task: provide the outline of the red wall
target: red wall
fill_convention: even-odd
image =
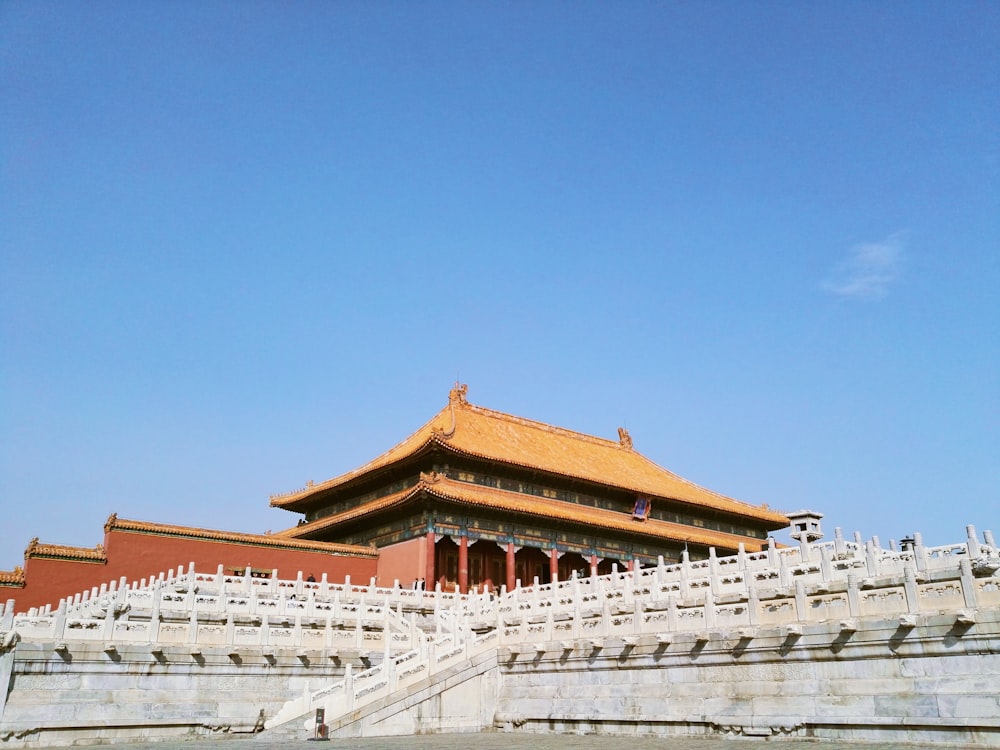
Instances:
[[[269,548],[240,543],[162,536],[113,529],[105,534],[106,563],[28,558],[24,565],[25,585],[22,589],[3,587],[0,591],[0,597],[15,599],[18,612],[49,604],[55,608],[61,598],[66,598],[125,576],[130,583],[181,568],[185,570],[192,561],[199,572],[215,572],[220,564],[228,568],[277,569],[279,578],[294,579],[299,571],[306,577],[311,574],[319,581],[325,572],[330,583],[342,583],[347,575],[355,582],[368,582],[377,573],[377,557],[337,556],[321,552],[291,549]]]
[[[426,569],[426,551],[427,543],[423,536],[382,548],[381,547],[378,562],[378,585],[385,587],[393,586],[395,581],[399,581],[402,588],[411,588],[415,580],[423,577]]]

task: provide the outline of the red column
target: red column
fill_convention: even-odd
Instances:
[[[468,593],[468,538],[464,533],[460,538],[458,568],[458,581],[459,593],[464,594]]]
[[[634,558],[630,558],[627,562],[627,569],[630,573],[631,572],[635,570],[635,560]]]
[[[436,551],[435,534],[432,530],[426,533],[426,546],[425,577],[425,588],[429,590],[433,590],[436,584],[435,561]]]
[[[596,554],[590,556],[590,573],[591,577],[596,577],[598,568],[598,558]]]
[[[507,543],[506,554],[506,586],[508,591],[513,591],[516,585],[515,545],[512,541]]]
[[[550,552],[550,579],[553,583],[558,581],[558,551],[554,546]]]

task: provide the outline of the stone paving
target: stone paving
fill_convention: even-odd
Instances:
[[[513,733],[482,733],[478,734],[442,734],[376,738],[338,739],[322,742],[296,741],[265,741],[246,738],[232,739],[173,741],[149,743],[133,743],[117,745],[120,750],[263,750],[406,750],[607,750],[627,747],[631,750],[753,750],[765,744],[783,750],[914,750],[915,744],[859,743],[788,739],[777,740],[690,737],[671,738]]]

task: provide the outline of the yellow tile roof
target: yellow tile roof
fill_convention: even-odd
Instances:
[[[631,438],[624,429],[619,429],[619,441],[608,440],[496,411],[467,403],[465,385],[452,389],[448,405],[414,433],[385,453],[353,471],[284,495],[271,497],[271,505],[295,510],[306,506],[311,497],[414,455],[432,444],[452,453],[579,479],[644,495],[671,499],[761,521],[773,529],[788,526],[788,518],[766,506],[757,506],[738,501],[697,485],[661,467],[634,450]]]
[[[350,521],[405,504],[425,493],[446,500],[472,506],[532,516],[549,521],[571,522],[602,529],[636,534],[681,543],[686,542],[735,550],[742,541],[747,551],[759,551],[765,545],[762,541],[697,527],[651,519],[639,521],[624,513],[545,498],[453,480],[436,474],[423,474],[417,485],[334,515],[279,532],[280,536],[299,537],[338,527]]]
[[[36,558],[70,560],[100,563],[106,563],[107,559],[104,548],[100,544],[93,548],[88,548],[65,545],[60,545],[40,543],[37,536],[30,541],[24,553],[25,559]]]
[[[113,513],[105,524],[105,531],[114,530],[184,538],[277,548],[282,548],[321,552],[329,554],[368,557],[377,557],[377,551],[372,547],[308,540],[301,540],[278,534],[249,534],[154,523],[119,518]]]
[[[19,566],[10,571],[0,571],[0,586],[17,587],[23,587],[25,581],[23,569]]]

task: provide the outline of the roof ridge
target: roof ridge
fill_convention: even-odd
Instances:
[[[460,408],[478,413],[484,416],[496,418],[529,427],[537,428],[543,431],[583,440],[596,444],[614,448],[626,448],[620,433],[619,440],[605,438],[543,422],[462,401]]]

